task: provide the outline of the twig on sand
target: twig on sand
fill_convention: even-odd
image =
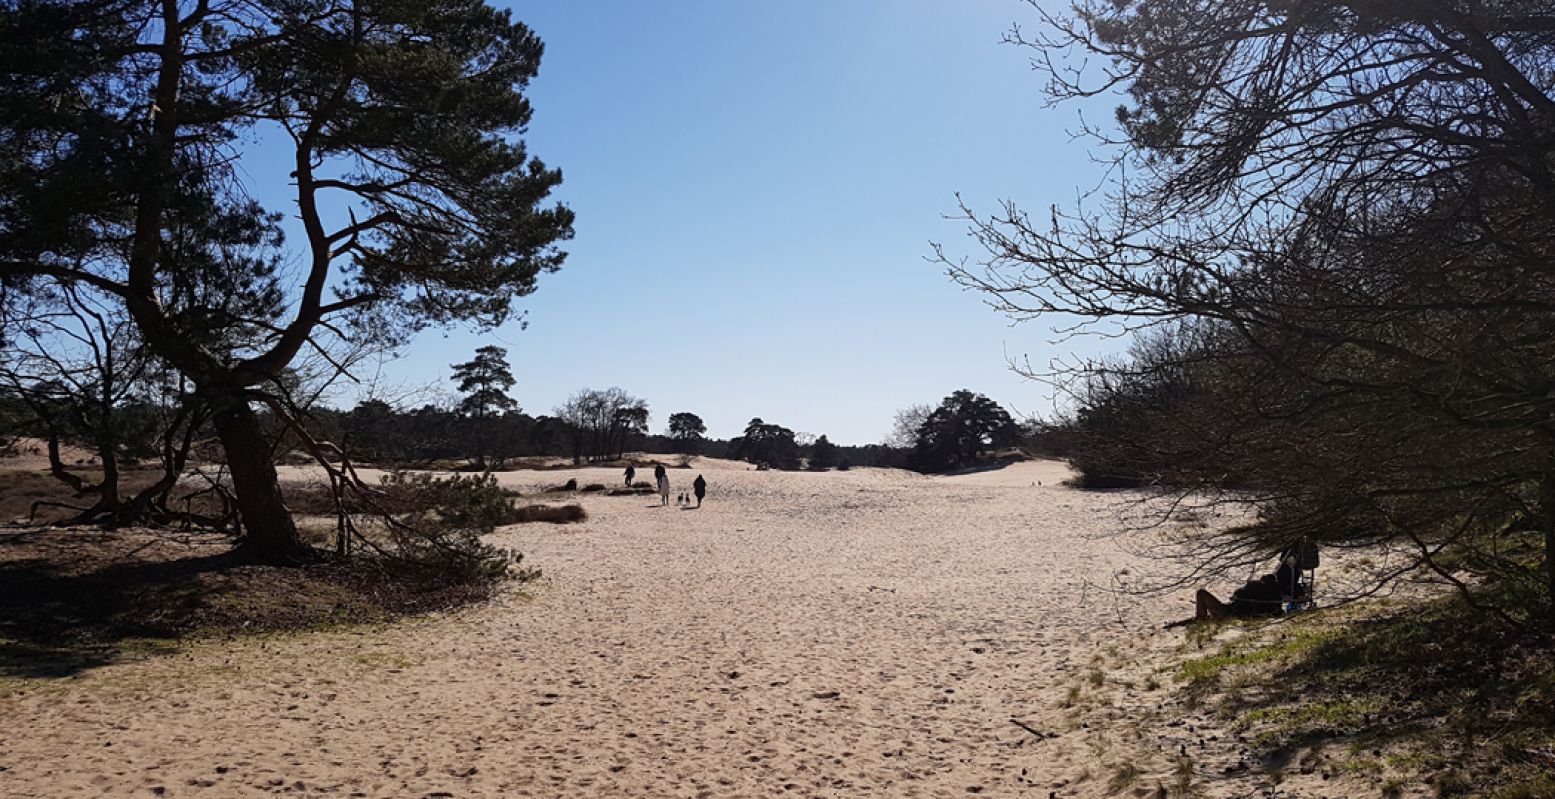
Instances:
[[[1056,737],[1056,734],[1045,733],[1015,718],[1011,718],[1009,722],[1030,733],[1040,740],[1050,737]]]

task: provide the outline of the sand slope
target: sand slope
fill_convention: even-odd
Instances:
[[[1189,745],[1207,795],[1232,795],[1262,784],[1250,777],[1206,783],[1239,757],[1233,742],[1165,702],[1165,690],[1143,686],[1181,640],[1154,628],[1188,608],[1188,601],[1135,605],[1097,591],[1119,570],[1146,568],[1097,536],[1113,526],[1112,496],[1060,488],[1063,466],[1041,462],[941,479],[872,469],[823,474],[758,472],[725,463],[702,462],[711,495],[701,511],[657,507],[657,497],[582,497],[592,518],[582,525],[511,527],[498,535],[546,572],[542,582],[491,606],[378,630],[197,644],[181,655],[123,663],[0,699],[0,796],[256,796],[260,795],[628,797],[887,796],[1103,796],[1123,763],[1142,772],[1121,794],[1151,795]],[[503,474],[513,484],[620,483],[617,470]],[[697,471],[671,469],[675,491],[686,490]]]

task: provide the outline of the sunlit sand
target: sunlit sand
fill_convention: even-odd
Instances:
[[[1133,784],[1150,789],[1169,778],[1170,756],[1205,736],[1166,700],[1170,676],[1157,674],[1182,639],[1156,630],[1189,602],[1120,598],[1101,590],[1118,571],[1146,568],[1102,536],[1115,526],[1114,496],[1065,489],[1063,464],[1035,461],[961,476],[929,477],[886,469],[806,474],[756,471],[743,464],[705,460],[669,473],[677,493],[701,472],[711,485],[702,510],[659,507],[657,497],[581,495],[591,517],[584,525],[526,525],[500,530],[497,540],[522,550],[545,577],[487,606],[390,626],[193,644],[180,654],[120,663],[0,698],[0,796],[329,794],[347,796],[823,796],[1108,795],[1113,770],[1130,763],[1142,772]],[[533,490],[565,481],[620,483],[617,470],[580,470],[503,473],[502,482]],[[1227,739],[1193,750],[1206,770],[1237,761]]]

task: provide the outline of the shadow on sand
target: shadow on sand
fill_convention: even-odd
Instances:
[[[170,642],[153,640],[170,638],[179,632],[175,622],[190,609],[204,604],[216,588],[198,578],[203,574],[232,568],[241,564],[229,551],[162,561],[118,563],[82,573],[71,573],[65,565],[50,558],[8,559],[0,564],[0,677],[64,678],[116,661],[128,648],[140,651],[171,649]],[[26,533],[0,533],[0,547],[11,548],[29,543]]]
[[[1185,664],[1189,692],[1207,698],[1218,694],[1216,711],[1260,725],[1254,730],[1265,770],[1284,768],[1298,753],[1323,767],[1322,751],[1347,752],[1350,764],[1382,770],[1382,751],[1441,785],[1506,786],[1497,796],[1555,796],[1555,700],[1555,632],[1546,620],[1532,619],[1522,630],[1499,622],[1490,614],[1452,597],[1400,607],[1372,617],[1327,624],[1314,616],[1262,639],[1232,639],[1220,652]],[[1227,690],[1219,678],[1226,668],[1261,671],[1258,691]],[[1440,793],[1456,796],[1460,791],[1450,787]]]
[[[935,476],[942,477],[951,477],[975,474],[1000,470],[1017,463],[1027,462],[1023,458],[1001,458],[986,461],[970,466],[946,472],[936,473]]]

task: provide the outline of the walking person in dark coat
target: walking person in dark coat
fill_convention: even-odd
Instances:
[[[625,470],[624,477],[625,475],[625,485],[630,488],[635,476],[635,469],[633,465],[628,465]]]
[[[704,478],[699,474],[695,479],[693,483],[694,492],[697,502],[696,507],[700,508],[704,497],[705,497],[707,484]]]

